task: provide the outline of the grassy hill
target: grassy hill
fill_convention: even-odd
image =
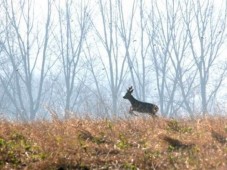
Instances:
[[[216,117],[192,120],[174,120],[159,118],[155,119],[149,118],[137,118],[139,117],[127,120],[101,120],[79,119],[73,119],[62,121],[56,119],[51,122],[44,121],[40,121],[29,123],[15,123],[4,121],[0,121],[0,169],[57,169],[61,170],[66,169],[158,169],[227,169],[227,118]]]

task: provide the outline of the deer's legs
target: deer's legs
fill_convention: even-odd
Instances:
[[[153,119],[155,119],[159,117],[155,114],[153,114],[151,115]]]
[[[133,107],[131,105],[129,112],[129,114],[137,116],[139,116],[133,112]]]

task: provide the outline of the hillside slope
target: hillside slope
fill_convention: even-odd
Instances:
[[[155,119],[149,118],[138,118],[126,120],[101,120],[79,119],[72,119],[63,121],[57,120],[53,120],[52,122],[40,121],[29,123],[15,123],[4,121],[0,121],[0,169],[91,169],[185,169],[227,169],[227,118],[214,117],[210,118],[198,119],[193,121],[187,120],[171,120],[159,118]]]

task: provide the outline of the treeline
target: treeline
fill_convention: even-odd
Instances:
[[[220,104],[225,95],[223,91],[225,84],[227,67],[225,54],[226,40],[227,2],[188,0],[165,1],[151,0],[133,0],[129,2],[118,0],[113,1],[99,0],[95,1],[83,0],[48,0],[42,3],[37,0],[0,0],[0,106],[2,116],[15,119],[32,120],[38,118],[48,118],[48,111],[55,110],[63,117],[67,118],[72,115],[81,116],[85,114],[96,117],[104,117],[121,116],[128,111],[128,103],[121,98],[131,84],[134,88],[135,97],[144,101],[151,101],[160,106],[160,115],[173,117],[185,115],[194,118],[196,113],[200,113],[204,116],[209,113],[220,113],[226,109]]]

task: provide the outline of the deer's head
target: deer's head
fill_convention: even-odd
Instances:
[[[126,99],[128,99],[133,95],[131,95],[133,91],[132,85],[131,88],[130,86],[126,93],[124,97],[122,98]]]

